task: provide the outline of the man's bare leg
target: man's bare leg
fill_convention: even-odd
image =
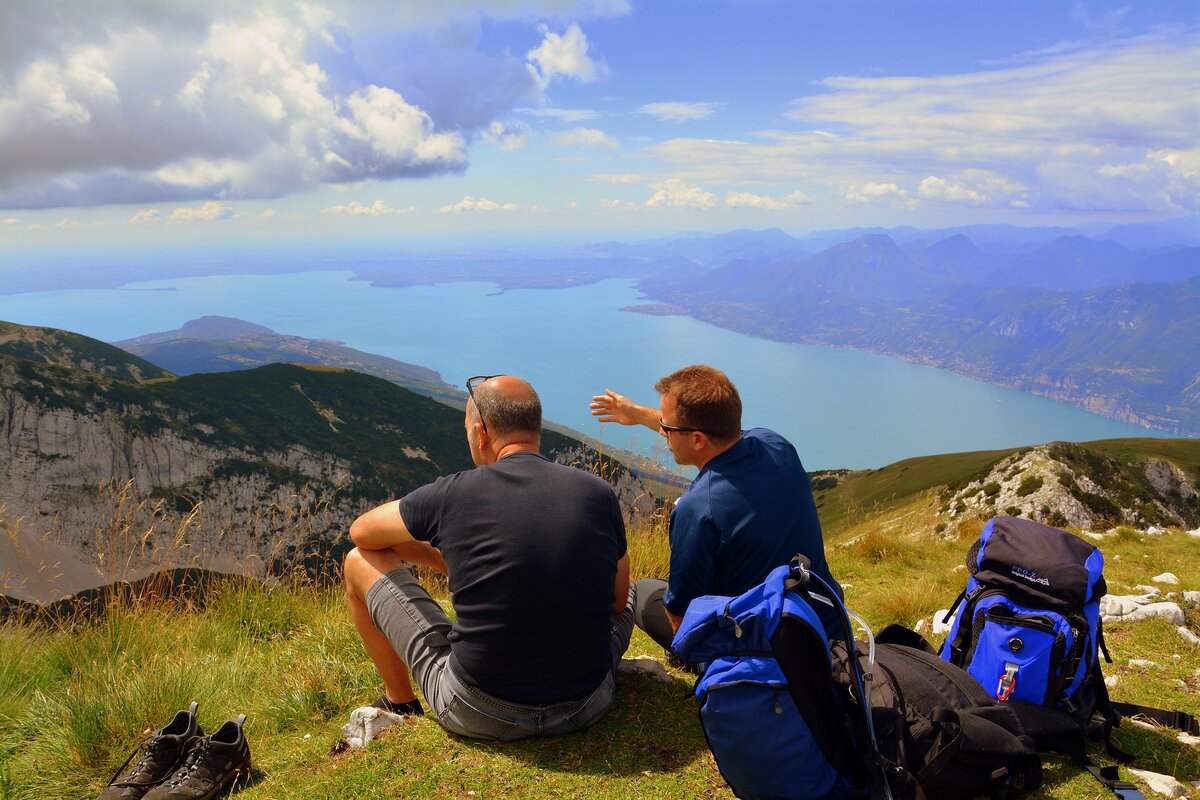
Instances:
[[[408,668],[387,638],[374,624],[365,602],[367,592],[378,579],[393,570],[406,564],[393,550],[371,550],[361,551],[356,548],[347,553],[344,568],[349,612],[362,641],[384,684],[386,698],[395,705],[416,700]]]

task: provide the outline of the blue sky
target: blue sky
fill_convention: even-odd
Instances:
[[[256,242],[354,239],[430,243],[511,238],[588,241],[696,230],[779,227],[792,233],[856,225],[1077,224],[1194,217],[1200,185],[1200,3],[1185,2],[891,2],[546,0],[282,3],[8,0],[0,8],[0,234],[6,247],[68,249],[133,243]]]

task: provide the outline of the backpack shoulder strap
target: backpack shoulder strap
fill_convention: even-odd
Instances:
[[[1160,725],[1176,729],[1193,736],[1200,736],[1200,724],[1194,716],[1186,712],[1178,710],[1167,710],[1127,703],[1117,702],[1111,702],[1112,708],[1122,716],[1131,718],[1136,717],[1145,717]]]

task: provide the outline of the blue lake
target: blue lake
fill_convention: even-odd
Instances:
[[[637,291],[625,280],[613,280],[570,289],[498,291],[493,284],[471,283],[376,289],[344,272],[326,271],[276,275],[221,276],[142,282],[115,289],[42,292],[0,296],[0,319],[23,324],[58,327],[110,342],[174,328],[201,315],[232,316],[267,326],[280,333],[340,340],[352,347],[433,368],[457,386],[469,375],[509,372],[528,378],[541,394],[547,417],[600,439],[610,445],[662,456],[661,438],[647,429],[598,424],[586,409],[591,396],[609,387],[650,405],[658,402],[652,385],[659,377],[689,363],[708,363],[725,370],[739,387],[745,408],[744,425],[773,427],[793,441],[808,469],[877,467],[911,456],[1043,443],[1168,434],[1110,420],[1067,405],[887,357],[841,349],[777,343],[746,336],[683,317],[652,316],[618,311],[639,301]]]

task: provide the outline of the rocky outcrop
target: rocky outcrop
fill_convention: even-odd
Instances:
[[[1062,442],[1023,449],[997,462],[985,475],[943,493],[941,514],[950,520],[989,517],[1002,514],[1023,517],[1057,527],[1104,529],[1123,524],[1145,529],[1155,526],[1194,527],[1200,519],[1200,504],[1195,483],[1181,467],[1156,457],[1139,464],[1119,464],[1074,445]]]

